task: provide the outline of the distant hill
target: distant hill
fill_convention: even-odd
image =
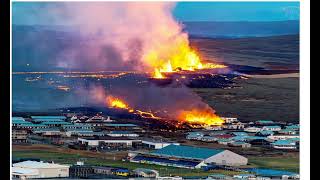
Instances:
[[[299,21],[293,20],[291,21],[283,21],[261,22],[249,22],[245,21],[241,22],[183,22],[184,26],[185,24],[184,30],[188,32],[191,37],[199,37],[222,38],[232,38],[255,37],[260,37],[271,36],[284,35],[299,34]]]

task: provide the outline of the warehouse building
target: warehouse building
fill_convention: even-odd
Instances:
[[[135,147],[139,144],[141,144],[141,140],[132,139],[125,137],[113,137],[105,136],[101,136],[99,137],[94,137],[78,138],[78,142],[88,147],[92,147],[105,146],[117,148],[128,148]]]
[[[31,116],[32,119],[45,119],[49,120],[56,119],[66,120],[66,117],[64,116]]]
[[[27,142],[27,138],[28,134],[26,130],[12,130],[12,142],[15,143],[25,143]]]
[[[126,130],[139,129],[139,127],[137,125],[128,123],[119,124],[113,123],[105,123],[104,126],[107,130]]]
[[[170,145],[171,144],[179,145],[179,143],[164,142],[160,141],[150,140],[142,140],[142,147],[149,149],[160,149]]]
[[[23,161],[25,162],[21,162],[13,164],[12,171],[12,176],[15,178],[56,178],[69,177],[69,166],[67,165],[63,165],[51,163],[47,163],[34,161]]]
[[[32,131],[35,135],[36,134],[43,136],[47,136],[56,137],[63,135],[65,133],[61,132],[58,128],[47,128],[43,129],[36,129]]]
[[[20,117],[12,117],[12,126],[15,127],[23,125],[29,125],[33,123],[30,122],[25,120],[24,118]]]
[[[112,131],[106,134],[107,135],[113,137],[139,137],[139,135],[133,132],[127,131]]]
[[[239,166],[248,164],[248,159],[242,156],[232,152],[228,150],[218,149],[213,149],[196,147],[180,145],[175,145],[171,144],[171,145],[165,147],[151,152],[152,153],[148,153],[138,152],[139,153],[132,152],[128,154],[130,162],[147,163],[160,165],[194,169],[195,168],[200,168],[209,164],[221,165],[232,166]]]

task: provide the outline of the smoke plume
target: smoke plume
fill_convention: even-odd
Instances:
[[[126,70],[130,69],[140,71],[150,70],[154,62],[150,62],[146,56],[153,53],[159,59],[166,59],[167,55],[178,49],[180,44],[184,43],[188,44],[188,37],[186,33],[182,32],[182,25],[175,21],[172,15],[172,10],[175,4],[170,2],[89,2],[79,2],[75,3],[69,2],[62,5],[64,6],[52,6],[52,8],[48,8],[48,12],[53,16],[59,16],[62,23],[76,27],[80,34],[84,39],[63,50],[57,58],[59,67],[77,68],[85,67],[89,70]]]

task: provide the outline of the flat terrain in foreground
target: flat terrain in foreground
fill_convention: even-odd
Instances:
[[[121,157],[125,157],[126,153],[125,152],[108,154],[76,150],[70,150],[65,148],[49,145],[30,145],[26,146],[22,145],[14,145],[13,148],[12,154],[14,158],[38,158],[42,160],[53,161],[56,163],[69,164],[74,164],[81,158],[85,158],[85,164],[94,165],[102,165],[107,166],[122,167],[130,169],[141,168],[149,168],[154,169],[159,171],[162,176],[172,175],[183,176],[206,176],[213,173],[220,173],[227,174],[231,175],[238,174],[237,172],[226,171],[222,170],[215,170],[206,172],[201,170],[194,170],[179,168],[161,166],[155,165],[142,164],[120,161]],[[284,158],[274,157],[270,158],[264,157],[262,158],[249,158],[250,165],[247,167],[273,168],[277,169],[286,170],[297,171],[299,164],[298,158]]]

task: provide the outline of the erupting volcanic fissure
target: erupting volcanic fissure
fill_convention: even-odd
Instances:
[[[184,111],[181,113],[180,114],[178,118],[180,121],[185,122],[192,124],[207,125],[209,126],[214,125],[222,125],[224,122],[224,120],[220,118],[220,117],[211,112],[207,111],[203,111],[194,109],[195,110],[188,111]]]
[[[112,82],[116,84],[112,86],[104,81],[110,76],[84,75],[83,78],[98,78],[101,86],[117,97],[110,96],[106,97],[104,93],[92,93],[93,104],[106,105],[111,108],[124,109],[143,118],[164,119],[181,123],[207,125],[218,125],[223,123],[212,108],[202,101],[200,97],[181,84],[175,85],[178,80],[172,81],[170,74],[178,72],[185,73],[206,69],[226,68],[226,66],[212,61],[206,61],[202,58],[200,53],[191,47],[188,34],[184,29],[183,25],[172,16],[172,11],[176,3],[171,2],[102,2],[88,3],[83,2],[79,3],[63,3],[63,8],[52,7],[47,10],[55,16],[61,15],[58,20],[76,27],[80,42],[74,41],[54,58],[59,68],[77,69],[85,71],[132,71],[147,75],[148,80],[155,84],[165,84],[167,87],[160,87],[148,84],[147,80],[135,80],[130,74],[113,76]],[[138,82],[139,87],[130,81]],[[127,81],[120,81],[126,79]]]
[[[151,112],[146,112],[141,110],[137,110],[130,108],[126,102],[117,98],[116,98],[112,96],[107,96],[106,100],[107,104],[107,106],[112,107],[110,108],[115,108],[124,109],[128,110],[128,112],[139,115],[144,118],[160,119],[162,118],[155,115]]]
[[[204,127],[208,126],[212,126],[221,125],[224,123],[224,120],[212,112],[208,110],[192,109],[194,110],[188,111],[181,111],[176,119],[174,119],[181,123],[177,123],[179,124],[183,124],[184,123],[192,125],[199,125]],[[162,119],[169,118],[167,117],[160,117],[156,115],[152,112],[150,111],[148,112],[136,109],[130,108],[126,102],[112,96],[107,96],[106,101],[108,106],[112,108],[125,109],[130,113],[136,114],[143,118],[157,119],[161,120]]]
[[[166,77],[162,73],[170,73],[179,71],[183,70],[184,71],[192,71],[204,69],[226,68],[227,66],[221,64],[211,63],[203,63],[200,58],[196,51],[190,48],[188,40],[184,40],[180,41],[179,40],[177,45],[172,44],[168,44],[164,45],[164,47],[157,51],[153,50],[146,54],[145,58],[148,63],[154,68],[153,78],[161,79]],[[184,38],[186,36],[181,35],[180,38]],[[165,50],[167,52],[162,52],[164,48]]]

